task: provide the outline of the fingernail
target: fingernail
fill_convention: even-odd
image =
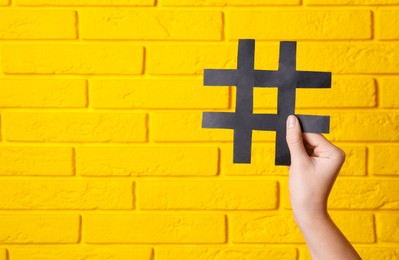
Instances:
[[[291,115],[288,117],[288,128],[292,128],[294,127],[296,122],[295,121],[295,117]]]

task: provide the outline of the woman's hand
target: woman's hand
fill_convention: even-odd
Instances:
[[[287,142],[290,150],[291,156],[290,176],[289,180],[290,200],[294,213],[316,213],[318,214],[327,212],[327,200],[336,178],[345,160],[345,153],[339,148],[330,143],[325,137],[320,134],[310,133],[306,133],[302,134],[299,121],[295,116],[290,116],[287,121]]]
[[[356,260],[361,259],[355,250],[331,219],[327,211],[327,200],[336,178],[342,166],[345,159],[345,153],[340,149],[331,143],[320,134],[306,133],[302,134],[300,124],[298,120],[295,116],[289,116],[287,122],[287,142],[290,150],[291,158],[291,163],[289,177],[289,184],[290,198],[295,220],[299,227],[305,239],[313,259],[330,260]]]

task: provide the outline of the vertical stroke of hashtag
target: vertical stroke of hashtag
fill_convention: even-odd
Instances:
[[[276,148],[275,165],[290,165],[290,156],[285,137],[286,133],[286,120],[288,116],[295,113],[295,102],[296,88],[331,88],[331,72],[296,71],[296,42],[280,42],[279,67],[277,71],[265,70],[254,70],[255,40],[239,40],[238,59],[237,69],[204,69],[204,86],[236,86],[236,112],[203,112],[203,128],[217,128],[234,129],[234,148],[233,159],[234,163],[251,163],[252,130],[276,131]],[[253,114],[253,87],[278,87],[278,101],[277,114]],[[329,116],[296,115],[304,132],[323,133],[329,133]]]

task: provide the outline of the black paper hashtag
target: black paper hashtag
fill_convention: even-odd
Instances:
[[[236,112],[203,112],[202,128],[219,128],[234,129],[234,163],[251,163],[252,130],[276,131],[276,146],[275,165],[290,165],[291,160],[286,138],[286,120],[288,116],[295,113],[295,104],[296,88],[331,88],[331,72],[296,71],[296,42],[280,42],[279,69],[275,71],[254,69],[255,40],[239,40],[238,57],[238,64],[237,69],[204,69],[204,86],[236,86]],[[278,103],[277,114],[253,114],[253,87],[278,87]],[[297,115],[304,132],[323,133],[329,133],[329,116]]]

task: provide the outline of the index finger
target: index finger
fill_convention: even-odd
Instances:
[[[328,156],[327,157],[333,156],[334,157],[340,157],[344,156],[344,152],[339,148],[333,144],[328,140],[321,134],[317,133],[303,133],[303,137],[305,142],[312,148],[314,149],[314,153],[316,156],[321,155],[325,155],[321,157],[325,157],[327,154]]]

